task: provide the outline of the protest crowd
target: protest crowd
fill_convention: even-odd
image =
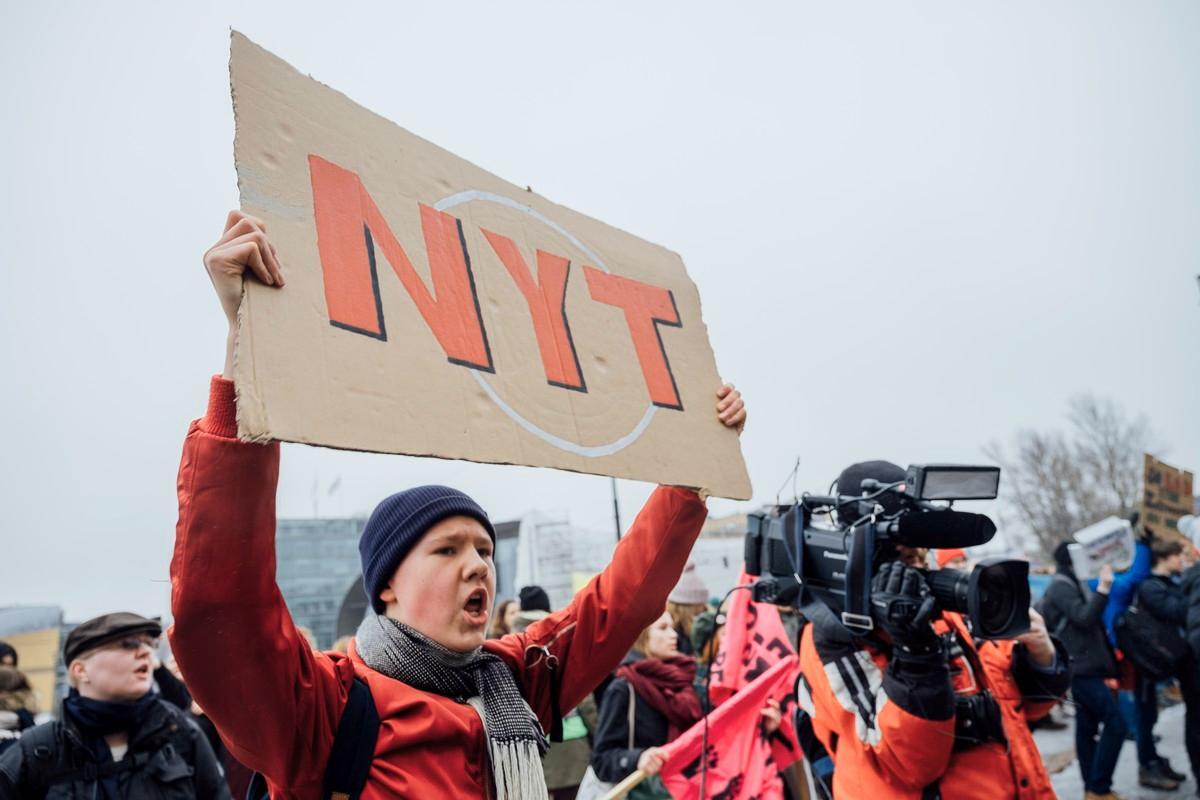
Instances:
[[[687,560],[705,517],[704,499],[694,491],[663,486],[651,495],[604,571],[557,611],[539,586],[522,587],[517,598],[496,599],[495,530],[486,512],[466,493],[444,486],[412,487],[382,500],[367,521],[360,540],[363,582],[371,606],[353,638],[324,654],[292,620],[273,579],[278,444],[247,444],[236,437],[231,335],[225,373],[212,378],[207,412],[188,431],[178,480],[180,512],[171,572],[173,623],[167,664],[159,661],[161,622],[129,612],[107,613],[75,627],[62,648],[70,689],[55,718],[39,709],[13,648],[0,642],[0,797],[269,797],[522,797],[1049,798],[1055,795],[1031,730],[1066,698],[1073,705],[1077,761],[1088,800],[1113,800],[1112,776],[1121,749],[1133,738],[1142,786],[1171,792],[1200,767],[1200,575],[1195,548],[1141,525],[1133,566],[1118,576],[1106,565],[1090,583],[1076,576],[1066,540],[1055,553],[1056,573],[1018,636],[980,639],[963,613],[934,609],[925,577],[938,568],[969,569],[966,551],[896,545],[876,551],[869,591],[879,622],[866,635],[801,608],[752,601],[746,584],[715,598]],[[286,279],[260,221],[235,211],[205,261],[231,326],[235,325],[244,277],[281,287]],[[1157,753],[1155,726],[1162,691],[1174,689],[1186,707],[1185,740],[1190,764],[1173,765]],[[846,469],[836,483],[842,496],[905,480],[905,470],[886,462],[865,462]],[[727,384],[714,397],[719,421],[740,431],[747,418],[741,395]],[[586,746],[570,749],[563,727],[582,725]]]
[[[912,473],[887,461],[858,462],[842,470],[824,513],[845,531],[843,609],[813,598],[796,560],[809,515],[764,546],[762,570],[747,568],[737,586],[706,586],[690,557],[707,515],[704,491],[659,485],[621,538],[608,566],[558,609],[541,586],[520,586],[517,597],[497,597],[494,520],[467,492],[440,484],[404,488],[379,502],[360,533],[359,550],[367,609],[355,633],[324,653],[293,619],[274,578],[280,444],[240,439],[234,384],[236,331],[246,283],[278,291],[288,278],[262,220],[235,210],[203,261],[229,325],[224,370],[210,379],[207,409],[187,430],[177,481],[179,514],[170,569],[172,622],[117,609],[76,625],[61,646],[69,691],[58,705],[37,696],[21,669],[20,651],[0,641],[0,798],[496,798],[756,798],[760,800],[1043,800],[1057,795],[1034,732],[1044,726],[1072,725],[1083,800],[1120,800],[1112,779],[1123,749],[1135,748],[1140,786],[1173,798],[1200,779],[1200,544],[1135,518],[1125,521],[1137,543],[1129,568],[1081,575],[1068,530],[1054,556],[1054,574],[1038,599],[1015,593],[1018,617],[985,631],[987,594],[1012,590],[985,583],[966,549],[904,543],[904,513],[944,518],[951,511],[902,496]],[[748,410],[738,389],[713,385],[713,413],[723,427],[742,433]],[[1183,738],[1188,763],[1161,754],[1162,737]],[[1160,710],[1172,703],[1185,707],[1183,728],[1159,723]],[[768,573],[771,557],[790,558],[790,569]],[[796,595],[772,594],[794,577]]]

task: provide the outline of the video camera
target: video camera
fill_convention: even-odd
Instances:
[[[823,603],[850,632],[861,635],[875,629],[871,600],[871,580],[877,567],[898,558],[897,545],[930,548],[970,547],[990,541],[997,528],[985,515],[957,511],[950,507],[955,500],[993,499],[998,495],[999,467],[942,464],[912,465],[906,471],[889,462],[875,461],[852,465],[837,480],[837,495],[803,495],[796,503],[749,515],[745,547],[745,564],[748,575],[760,577],[752,589],[755,601],[802,608],[814,602]],[[1029,630],[1028,562],[991,557],[982,561],[968,574],[951,569],[922,570],[938,608],[966,614],[975,636],[986,639],[1010,639]]]

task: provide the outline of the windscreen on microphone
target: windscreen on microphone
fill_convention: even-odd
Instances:
[[[899,518],[894,540],[900,544],[912,547],[941,548],[961,548],[974,546],[990,541],[996,532],[995,524],[985,515],[953,510],[937,510],[904,514]]]

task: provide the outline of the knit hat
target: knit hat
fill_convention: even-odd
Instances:
[[[523,612],[534,611],[542,611],[549,613],[551,609],[548,595],[542,587],[536,585],[532,585],[521,588],[518,593],[520,610]]]
[[[935,558],[939,568],[944,568],[946,564],[954,560],[967,558],[967,552],[961,548],[942,548],[935,551]]]
[[[702,580],[697,573],[694,562],[688,562],[677,584],[668,596],[668,601],[674,603],[682,605],[704,605],[708,599],[708,591]]]
[[[394,494],[380,502],[367,521],[359,542],[364,587],[375,613],[383,613],[385,607],[379,596],[400,563],[425,532],[436,523],[451,516],[462,515],[473,518],[481,523],[494,543],[496,536],[493,526],[484,510],[471,498],[458,490],[438,485],[426,485]]]

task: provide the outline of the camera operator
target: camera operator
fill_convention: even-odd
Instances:
[[[831,616],[812,620],[801,635],[798,701],[811,718],[813,730],[833,760],[833,795],[840,798],[880,797],[917,800],[937,798],[1054,798],[1054,793],[1027,723],[1046,714],[1068,687],[1068,657],[1050,637],[1039,614],[1030,609],[1030,630],[1013,640],[976,642],[966,619],[959,612],[938,611],[921,569],[925,562],[925,549],[890,545],[876,552],[870,594],[875,628],[865,635],[854,635]],[[871,479],[887,484],[905,480],[905,471],[893,464],[875,461],[849,467],[838,480],[839,495],[861,495],[863,481]]]

